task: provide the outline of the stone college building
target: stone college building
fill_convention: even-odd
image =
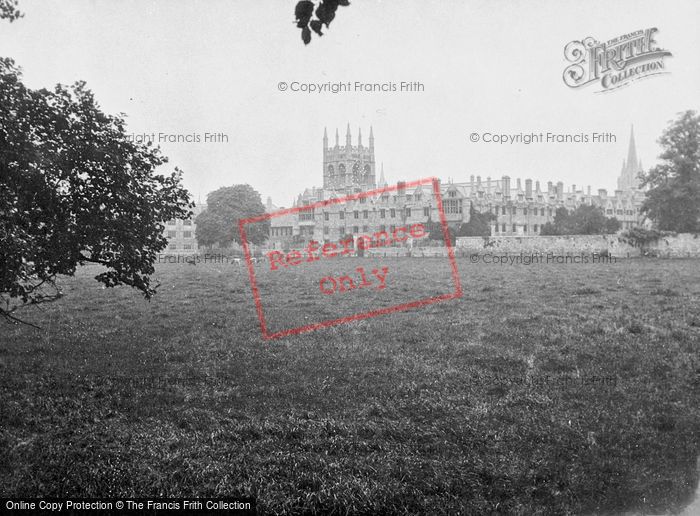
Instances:
[[[643,220],[639,210],[646,194],[640,189],[637,175],[642,169],[641,161],[637,157],[633,131],[631,132],[627,159],[623,163],[617,190],[610,194],[603,188],[592,193],[590,185],[584,189],[575,185],[565,188],[563,183],[550,181],[545,185],[530,179],[511,179],[507,174],[498,179],[471,175],[467,182],[441,182],[440,187],[446,219],[450,225],[456,227],[469,221],[470,207],[481,213],[490,212],[497,217],[491,224],[491,235],[538,235],[545,223],[553,221],[557,208],[564,207],[570,211],[583,204],[600,206],[608,217],[616,217],[625,229],[642,224]],[[393,231],[396,227],[439,220],[435,199],[431,186],[425,185],[410,189],[400,187],[405,183],[399,182],[397,191],[313,210],[307,210],[271,219],[270,238],[267,247],[274,249],[290,249],[310,240],[321,242],[336,241],[348,235],[356,236],[381,231]],[[298,196],[293,206],[309,205],[316,202],[382,187],[387,185],[382,168],[378,182],[376,176],[375,141],[371,127],[367,146],[363,145],[361,130],[358,135],[357,145],[353,145],[348,124],[344,145],[340,145],[337,129],[334,144],[330,146],[326,130],[323,139],[323,186],[308,189]],[[267,211],[278,209],[268,197]]]

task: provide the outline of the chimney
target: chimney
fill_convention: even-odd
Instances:
[[[552,196],[553,194],[553,185],[552,181],[547,182],[548,186],[547,192],[549,196]]]
[[[510,177],[508,176],[503,176],[503,192],[504,196],[506,199],[510,199],[511,192],[510,181]]]
[[[472,193],[472,195],[475,191],[475,176],[472,174],[470,177],[470,193]]]
[[[489,175],[487,178],[487,184],[486,186],[487,192],[490,196],[491,192],[491,178]]]
[[[575,193],[576,193],[576,185],[574,184],[572,184],[572,192]]]
[[[590,184],[587,188],[587,195],[590,196],[591,196],[591,188]]]
[[[479,174],[477,177],[477,191],[481,191],[481,177]]]
[[[598,189],[598,195],[603,198],[605,198],[607,195],[607,190],[605,189]]]
[[[525,184],[526,198],[528,199],[532,199],[532,180],[530,179],[526,179]]]
[[[559,200],[563,199],[564,187],[563,182],[559,181],[558,183],[557,181],[557,197]]]
[[[536,186],[536,193],[541,193],[540,184],[539,180],[538,182],[537,180],[535,184]]]
[[[518,192],[522,191],[521,183],[521,179],[519,178],[515,181],[517,181],[517,190]]]

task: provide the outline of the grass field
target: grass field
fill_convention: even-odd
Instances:
[[[104,289],[92,279],[98,268],[82,268],[76,277],[61,281],[66,296],[58,302],[21,314],[44,330],[0,323],[0,484],[2,496],[256,496],[260,512],[569,514],[659,512],[678,509],[691,500],[698,481],[697,459],[700,452],[700,260],[624,260],[614,264],[503,266],[474,264],[460,258],[463,298],[273,341],[262,340],[245,270],[233,265],[160,265],[156,275],[163,285],[149,304],[128,288]],[[305,273],[302,267],[286,282],[260,272],[261,288],[268,294],[266,309],[280,327],[335,313],[335,299],[298,291]],[[437,275],[440,259],[393,259],[391,272],[403,280],[402,295],[418,298],[449,287],[447,275]],[[400,298],[390,284],[385,291],[346,293],[337,310],[363,311],[367,305]],[[361,258],[316,266],[333,273],[368,263]]]

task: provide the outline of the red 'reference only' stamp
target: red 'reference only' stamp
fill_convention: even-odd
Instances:
[[[462,289],[441,195],[439,181],[435,178],[427,178],[315,202],[311,204],[271,212],[239,221],[239,229],[245,255],[255,305],[263,337],[269,340],[386,314],[420,307],[462,296]],[[274,331],[269,330],[255,268],[255,262],[259,262],[266,274],[279,275],[305,267],[304,274],[315,275],[313,265],[331,261],[341,264],[348,262],[342,258],[373,255],[380,256],[382,250],[405,246],[429,237],[425,223],[415,222],[371,232],[355,232],[335,240],[325,239],[321,243],[311,238],[300,244],[298,238],[296,248],[284,251],[277,249],[265,251],[260,259],[254,262],[246,232],[246,225],[305,212],[313,213],[317,209],[375,199],[401,189],[406,190],[430,184],[432,189],[449,266],[452,288],[449,292],[390,305]],[[344,274],[329,274],[326,267],[312,279],[315,291],[321,295],[321,303],[330,303],[340,295],[344,296],[361,289],[383,291],[392,287],[391,279],[397,268],[397,264],[385,259],[386,263],[366,265],[355,261]]]

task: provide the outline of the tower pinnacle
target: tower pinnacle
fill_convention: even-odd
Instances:
[[[639,180],[638,175],[641,170],[641,160],[638,159],[634,134],[634,129],[632,124],[631,128],[627,159],[623,161],[622,169],[617,181],[618,186],[618,190],[628,191],[638,189],[640,181]]]

